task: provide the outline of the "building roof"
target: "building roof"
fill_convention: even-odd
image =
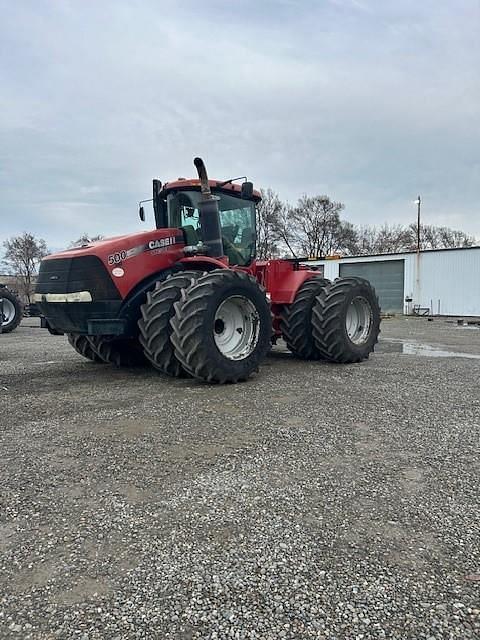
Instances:
[[[398,256],[415,254],[417,253],[416,249],[411,251],[407,251],[387,253],[367,254],[343,255],[337,259],[342,259],[376,257],[381,257]],[[431,249],[421,250],[420,253],[446,252],[453,251],[480,250],[480,246],[473,246],[469,247],[455,247],[451,248]],[[332,260],[332,257],[325,257],[318,260]]]

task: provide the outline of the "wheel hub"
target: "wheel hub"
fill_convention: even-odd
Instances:
[[[15,308],[12,302],[4,297],[3,302],[2,324],[8,324],[14,319],[15,315]]]
[[[216,318],[214,328],[215,334],[219,335],[223,333],[225,330],[225,324],[222,318]]]
[[[253,352],[258,340],[260,329],[259,315],[253,303],[246,297],[238,295],[226,298],[219,306],[216,312],[214,322],[214,341],[221,354],[231,360],[240,360],[246,358]]]
[[[368,340],[373,320],[373,312],[370,304],[367,299],[362,296],[358,296],[353,298],[347,310],[346,319],[346,332],[351,342],[357,345],[362,345]]]

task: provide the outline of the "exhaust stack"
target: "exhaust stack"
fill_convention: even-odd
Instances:
[[[199,203],[199,211],[203,240],[203,244],[207,246],[209,256],[214,257],[222,257],[224,253],[221,231],[218,204],[218,197],[212,195],[209,185],[207,172],[203,160],[197,156],[194,160],[194,164],[197,170],[198,176],[200,181],[202,197]]]

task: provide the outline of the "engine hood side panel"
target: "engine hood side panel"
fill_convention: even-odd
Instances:
[[[40,267],[38,293],[63,293],[60,289],[66,286],[69,293],[75,285],[71,280],[70,273],[73,265],[94,261],[99,263],[100,269],[112,284],[114,291],[118,291],[118,295],[122,300],[141,281],[151,275],[166,269],[183,257],[184,238],[181,229],[160,229],[107,239],[78,248],[71,249],[47,256]],[[52,261],[56,261],[58,268],[65,272],[61,280],[55,277]],[[112,291],[112,287],[108,287],[107,300],[118,297]],[[91,276],[91,285],[95,287],[95,276]],[[85,273],[85,279],[89,281],[89,276]],[[47,276],[51,271],[54,276]],[[82,290],[86,287],[82,283]]]

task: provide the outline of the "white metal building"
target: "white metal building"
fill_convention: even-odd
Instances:
[[[480,247],[466,248],[434,250],[383,255],[376,255],[320,260],[317,264],[323,266],[324,276],[331,279],[341,276],[356,275],[368,279],[376,289],[383,313],[413,313],[414,307],[429,310],[432,315],[480,316]]]

